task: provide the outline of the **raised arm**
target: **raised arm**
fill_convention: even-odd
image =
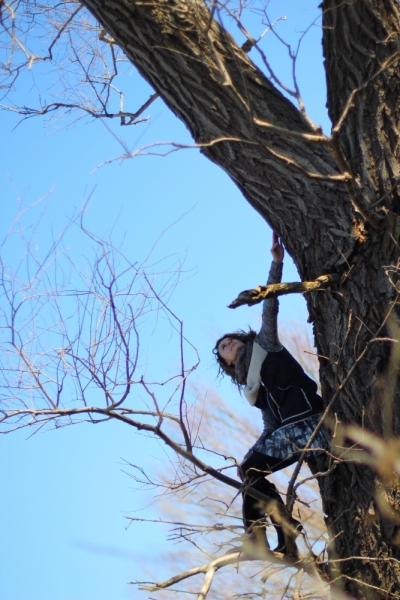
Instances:
[[[255,341],[266,350],[272,352],[280,351],[282,348],[278,335],[277,319],[279,307],[279,302],[277,298],[273,298],[264,300],[262,314],[262,325],[260,331],[257,335]],[[273,236],[273,244],[271,249],[271,253],[273,258],[268,278],[267,285],[276,283],[280,283],[282,275],[284,251],[283,247],[280,243],[277,235],[274,231]]]

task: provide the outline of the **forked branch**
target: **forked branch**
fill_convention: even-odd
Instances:
[[[268,560],[270,563],[294,567],[307,573],[313,577],[318,576],[328,583],[328,578],[325,573],[324,564],[318,564],[318,573],[316,563],[307,559],[303,560],[288,556],[283,555],[282,553],[263,550],[263,551],[247,553],[240,548],[231,550],[226,554],[200,566],[189,569],[169,579],[162,582],[149,585],[143,585],[138,589],[153,592],[168,588],[184,580],[199,574],[205,574],[203,585],[197,597],[197,600],[204,600],[210,588],[214,576],[217,571],[223,567],[236,564],[247,561],[258,560]],[[139,584],[143,582],[131,582],[137,584]]]

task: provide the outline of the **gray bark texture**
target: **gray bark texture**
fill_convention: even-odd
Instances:
[[[386,438],[400,434],[398,382],[398,366],[393,362],[392,344],[374,338],[393,336],[398,329],[400,202],[400,98],[400,12],[398,0],[324,0],[321,6],[323,17],[323,42],[328,90],[328,107],[334,130],[329,143],[272,84],[213,17],[202,0],[83,0],[85,4],[174,113],[184,122],[203,153],[231,177],[250,204],[281,236],[304,282],[329,273],[347,274],[339,286],[309,295],[308,306],[320,360],[320,372],[324,402],[327,406],[363,351],[363,356],[341,390],[331,410],[331,424],[342,447],[350,446],[352,441],[340,435],[343,424],[355,424]],[[379,473],[356,461],[342,462],[319,482],[331,537],[330,559],[340,559],[331,573],[336,585],[355,598],[391,598],[400,596],[400,483],[397,477],[382,479]]]

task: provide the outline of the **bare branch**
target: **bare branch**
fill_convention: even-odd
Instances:
[[[167,588],[183,580],[196,575],[204,573],[206,576],[202,589],[198,598],[205,598],[209,590],[214,575],[217,570],[226,566],[236,564],[247,561],[268,559],[272,563],[298,567],[299,562],[296,558],[285,557],[279,553],[265,551],[253,556],[246,553],[241,550],[234,549],[223,556],[217,558],[212,561],[200,566],[188,570],[165,581],[149,586],[142,586],[139,588],[147,591],[155,591]],[[141,582],[133,582],[132,583],[138,584]]]
[[[143,119],[137,120],[137,116],[141,114],[146,109],[146,105],[149,106],[153,100],[147,102],[135,113],[124,112],[112,113],[104,112],[100,111],[96,111],[84,105],[60,103],[60,102],[50,104],[41,109],[35,109],[27,107],[15,108],[1,104],[0,107],[9,111],[19,114],[28,118],[35,116],[43,116],[47,114],[50,114],[63,108],[65,108],[69,111],[76,110],[80,110],[88,114],[94,118],[101,118],[108,119],[121,118],[121,125],[134,125],[148,121],[151,117],[147,117]],[[124,120],[128,118],[128,123]]]
[[[314,281],[304,282],[284,283],[260,286],[249,290],[245,290],[239,294],[237,298],[230,303],[227,307],[233,309],[243,305],[251,306],[261,302],[265,299],[274,298],[283,295],[295,293],[306,293],[308,292],[322,290],[329,286],[339,284],[342,278],[341,275],[335,273],[333,274],[323,275],[319,277]]]

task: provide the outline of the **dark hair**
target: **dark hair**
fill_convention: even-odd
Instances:
[[[244,343],[253,342],[256,336],[256,332],[249,327],[249,331],[239,330],[235,332],[226,334],[220,337],[217,341],[213,350],[213,354],[215,355],[217,362],[219,366],[219,370],[218,375],[226,375],[230,376],[233,382],[240,388],[242,384],[238,381],[235,369],[235,365],[230,365],[223,359],[219,353],[218,348],[221,341],[226,338],[235,339],[243,342]]]

